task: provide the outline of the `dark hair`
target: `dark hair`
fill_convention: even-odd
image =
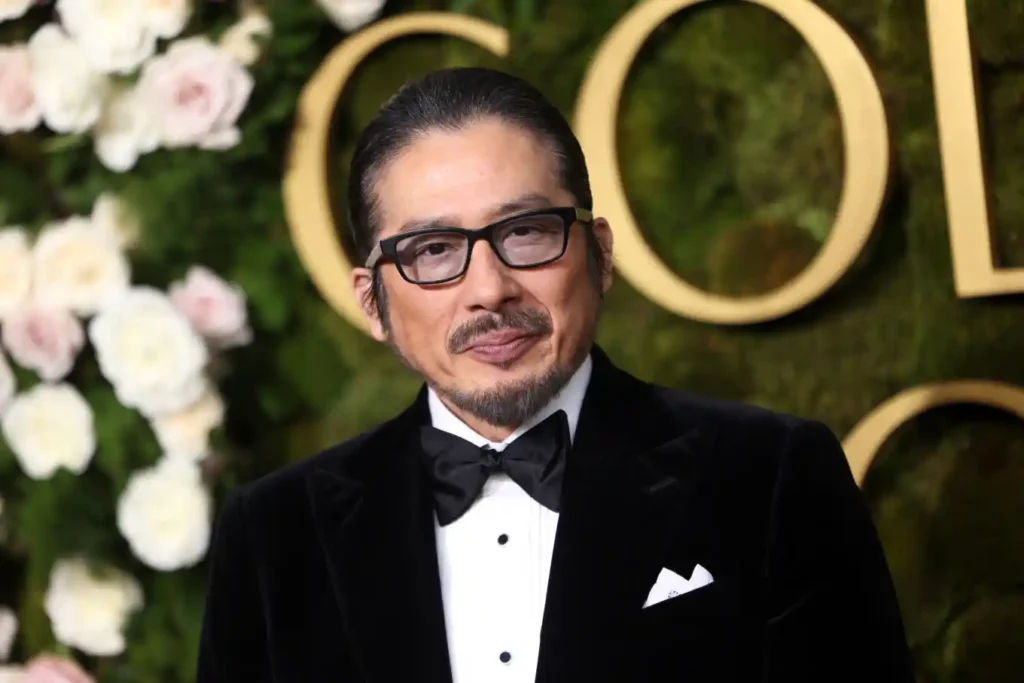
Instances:
[[[556,162],[556,173],[563,187],[573,195],[577,206],[592,210],[592,195],[583,151],[569,124],[560,112],[535,88],[524,80],[506,73],[486,68],[455,68],[435,71],[416,81],[404,85],[380,110],[358,139],[350,169],[347,192],[348,213],[357,264],[363,264],[374,247],[379,230],[379,208],[375,185],[382,169],[419,136],[436,129],[455,131],[482,118],[493,117],[531,132],[548,145]],[[376,275],[372,295],[378,304],[384,303],[379,279]],[[596,242],[589,230],[588,244],[594,246]]]

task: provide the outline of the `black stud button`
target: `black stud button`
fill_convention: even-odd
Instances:
[[[504,545],[508,542],[509,538],[506,534],[502,534],[497,538],[498,542],[500,545]]]
[[[509,652],[505,651],[507,652],[502,652],[499,657],[500,661],[503,663],[507,663],[511,660],[511,656]]]

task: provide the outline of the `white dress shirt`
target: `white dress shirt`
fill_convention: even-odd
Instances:
[[[496,474],[487,481],[481,495],[463,516],[445,527],[435,524],[443,603],[452,673],[454,683],[528,683],[535,679],[541,627],[558,514],[538,504],[505,474]],[[557,410],[565,410],[571,434],[573,438],[593,365],[589,355],[567,384],[546,407],[501,443],[494,443],[476,433],[449,410],[431,389],[427,396],[433,426],[478,445],[500,450]]]

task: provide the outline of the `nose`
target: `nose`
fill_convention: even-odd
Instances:
[[[466,306],[472,310],[499,311],[510,302],[519,299],[522,293],[521,286],[513,276],[511,270],[503,264],[486,241],[482,240],[475,244],[467,271],[464,277],[463,284]]]

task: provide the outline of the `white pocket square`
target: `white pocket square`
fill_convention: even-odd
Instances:
[[[692,591],[710,584],[714,581],[712,576],[708,570],[697,564],[694,569],[689,580],[666,568],[663,568],[650,592],[646,601],[643,606],[647,607]]]

